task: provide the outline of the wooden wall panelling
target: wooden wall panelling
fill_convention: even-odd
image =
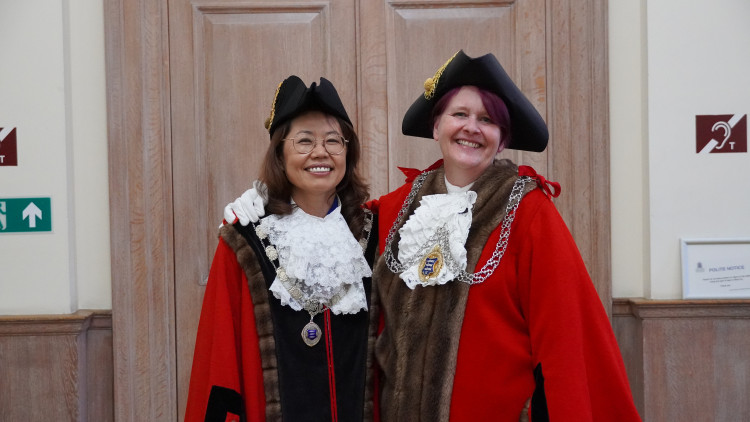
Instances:
[[[615,317],[615,328],[629,374],[633,372],[642,376],[642,383],[631,378],[631,385],[644,421],[680,420],[703,421],[741,421],[750,420],[750,337],[750,300],[662,301],[633,299],[619,302],[616,308],[622,310],[624,301],[629,307],[629,312],[619,312]]]
[[[166,0],[106,0],[104,4],[108,121],[111,248],[112,266],[115,418],[119,421],[177,421],[175,350],[173,227],[169,72]]]
[[[586,33],[585,47],[589,52],[589,80],[580,82],[589,84],[589,102],[585,112],[591,116],[591,126],[588,132],[588,142],[592,150],[589,160],[589,168],[587,177],[591,179],[590,211],[586,223],[577,227],[573,233],[577,242],[581,239],[586,249],[582,253],[600,297],[607,311],[611,315],[612,282],[611,265],[610,159],[609,107],[608,28],[608,2],[604,1],[580,2],[589,6],[586,20],[579,24],[588,29],[582,31]],[[586,236],[590,241],[583,241]]]
[[[550,142],[548,148],[548,178],[562,184],[562,193],[555,203],[574,237],[604,306],[609,312],[611,293],[610,247],[608,99],[606,27],[607,10],[605,1],[562,0],[547,2],[547,48],[549,95],[547,122],[550,128]]]
[[[359,69],[358,83],[360,95],[358,99],[358,113],[360,117],[359,134],[363,147],[363,159],[359,170],[370,187],[370,196],[375,199],[389,191],[389,176],[392,154],[388,149],[389,115],[387,92],[388,83],[386,53],[386,37],[382,36],[387,6],[381,1],[362,1],[357,3],[359,10],[357,18],[358,59]]]
[[[549,64],[546,50],[549,43],[549,37],[547,25],[547,5],[542,1],[537,2],[518,2],[514,19],[514,54],[519,58],[504,66],[510,75],[540,113],[544,120],[548,122],[548,91],[553,87],[549,87]],[[535,153],[507,150],[500,155],[509,158],[519,165],[529,165],[533,167],[541,174],[545,175],[549,174],[548,165],[548,152]]]
[[[689,301],[657,303],[651,304],[645,301],[636,301],[637,317],[642,320],[644,349],[644,399],[646,420],[682,420],[731,421],[750,420],[750,335],[750,301],[738,302],[711,302]]]
[[[640,415],[644,415],[644,397],[643,392],[644,388],[643,359],[643,343],[642,326],[635,316],[630,303],[627,299],[614,299],[612,307],[612,322],[613,330],[619,346],[627,372],[628,378],[636,407]]]
[[[114,421],[114,386],[112,317],[111,312],[100,313],[96,312],[91,317],[91,322],[87,330],[86,351],[87,383],[88,387],[87,396],[87,403],[88,421]]]
[[[2,318],[0,337],[0,353],[2,364],[0,368],[0,377],[3,381],[0,385],[0,400],[3,420],[61,420],[76,421],[86,411],[80,407],[85,404],[85,377],[80,379],[79,354],[85,354],[85,335],[81,335],[89,321],[85,318],[70,316],[51,320],[44,317],[10,320],[6,317]]]
[[[0,316],[0,402],[0,421],[28,420],[83,421],[89,420],[112,421],[112,367],[110,314],[80,311],[71,315]]]

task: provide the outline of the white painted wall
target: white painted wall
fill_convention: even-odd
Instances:
[[[750,114],[750,49],[750,3],[746,0],[724,0],[708,3],[672,1],[648,2],[647,13],[647,29],[649,34],[648,63],[648,111],[650,195],[651,293],[652,298],[681,298],[680,237],[703,238],[750,237],[750,154],[695,154],[695,115],[714,114]],[[673,34],[681,35],[675,41]]]
[[[72,113],[69,122],[72,133],[73,186],[76,245],[75,265],[76,269],[78,309],[111,309],[111,286],[108,163],[104,30],[103,19],[103,0],[66,0],[69,4],[69,20],[71,76],[70,80]]]
[[[621,0],[609,2],[609,45],[610,119],[611,216],[613,297],[648,297],[648,271],[649,245],[647,241],[649,218],[648,214],[647,121],[645,101],[647,68],[644,56],[647,50],[643,8],[640,0]]]
[[[3,0],[0,6],[0,127],[17,127],[18,167],[0,166],[0,198],[17,197],[50,197],[52,209],[52,233],[0,234],[0,315],[69,313],[82,308],[111,309],[111,281],[109,257],[109,224],[103,32],[102,2],[94,0]]]
[[[747,77],[750,59],[746,46],[750,44],[750,3],[745,0],[715,0],[709,5],[677,1],[613,0],[609,2],[612,231],[613,297],[681,298],[680,237],[750,237],[750,154],[696,155],[695,150],[695,114],[750,113],[750,82]],[[19,162],[18,167],[0,167],[0,197],[52,197],[53,233],[0,234],[0,314],[70,313],[78,309],[111,309],[103,18],[101,0],[1,0],[0,11],[0,127],[17,127]]]
[[[747,48],[750,43],[750,3],[745,0],[716,0],[709,4],[669,0],[647,1],[610,1],[610,62],[612,154],[613,296],[643,296],[656,299],[674,299],[682,297],[680,238],[749,238],[750,232],[750,158],[749,153],[700,155],[696,153],[695,115],[750,113],[750,55]]]

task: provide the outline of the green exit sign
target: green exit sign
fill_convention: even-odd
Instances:
[[[51,198],[0,198],[0,233],[23,232],[50,232],[52,227],[51,220]]]

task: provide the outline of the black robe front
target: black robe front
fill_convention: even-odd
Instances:
[[[301,338],[302,329],[310,320],[309,312],[294,310],[281,304],[268,290],[275,277],[275,270],[252,226],[244,227],[237,224],[233,226],[225,225],[220,231],[220,240],[212,265],[200,318],[185,421],[223,421],[230,420],[253,421],[355,421],[370,420],[372,416],[372,393],[369,380],[371,357],[369,353],[368,312],[362,311],[352,315],[335,315],[328,311],[316,315],[313,320],[323,331],[321,342],[312,347],[306,345]],[[365,255],[371,267],[378,238],[374,233],[370,238]],[[371,279],[366,277],[364,284],[368,305],[370,301]]]

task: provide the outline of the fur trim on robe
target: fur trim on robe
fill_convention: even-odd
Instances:
[[[375,301],[386,316],[384,330],[376,341],[375,355],[384,374],[381,380],[380,412],[382,421],[448,421],[459,341],[470,284],[453,280],[442,286],[417,287],[411,291],[399,277],[388,269],[384,258],[380,257],[373,271]],[[478,194],[472,213],[472,223],[466,244],[468,272],[475,272],[478,260],[488,238],[505,216],[505,211],[513,185],[518,177],[518,167],[509,160],[496,160],[471,187]],[[441,167],[428,176],[409,209],[407,215],[397,228],[401,227],[418,205],[422,196],[446,192],[444,168]],[[394,256],[398,256],[398,244],[399,236],[397,232],[392,245]],[[527,183],[523,195],[536,188],[536,183]]]
[[[281,398],[280,394],[276,346],[273,329],[273,320],[269,303],[269,293],[268,286],[256,254],[243,235],[231,225],[225,225],[220,228],[219,235],[235,253],[238,263],[242,269],[248,281],[248,286],[253,306],[259,343],[266,407],[265,413],[267,422],[276,421],[282,421]],[[369,422],[373,420],[373,366],[374,332],[370,331],[367,345],[364,400],[363,422]],[[377,249],[376,234],[373,234],[373,239],[370,243],[374,254]],[[376,232],[378,226],[373,226]]]
[[[246,276],[252,300],[260,348],[266,404],[266,421],[281,421],[281,409],[275,345],[272,320],[268,298],[268,289],[257,257],[253,250],[241,234],[230,225],[224,225],[220,230],[220,237],[234,250],[238,262]]]

